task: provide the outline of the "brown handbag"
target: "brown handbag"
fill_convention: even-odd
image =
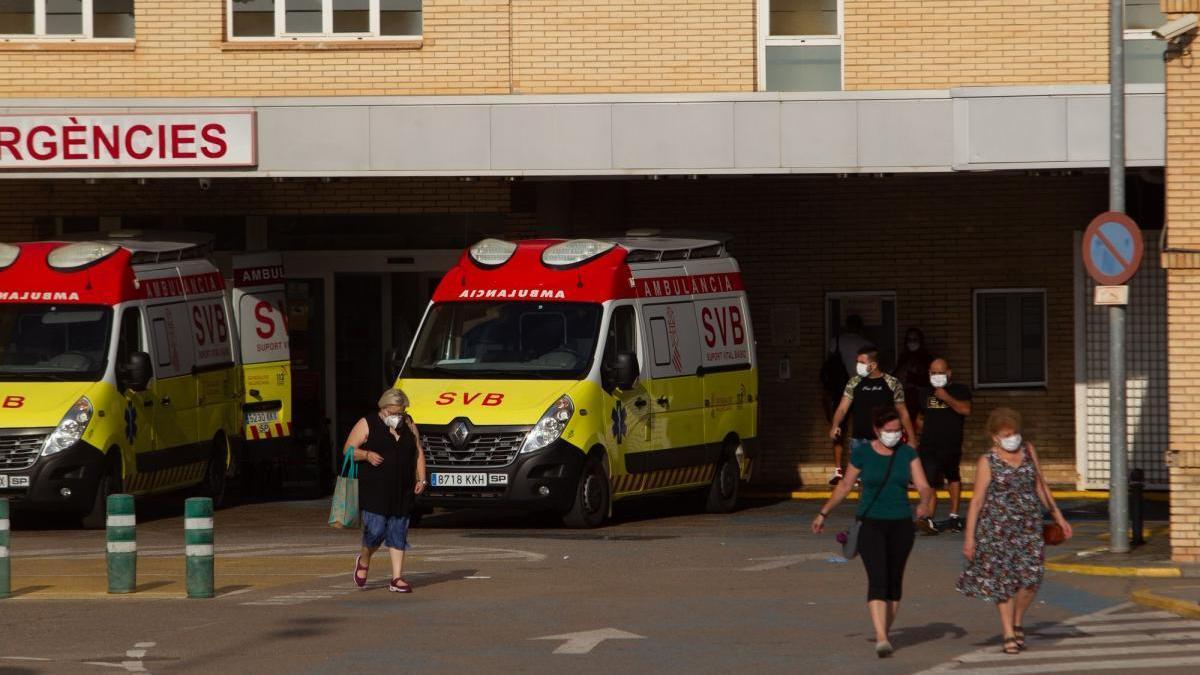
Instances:
[[[1043,537],[1046,545],[1057,545],[1063,543],[1066,539],[1064,530],[1058,523],[1054,522],[1044,523],[1043,530]]]

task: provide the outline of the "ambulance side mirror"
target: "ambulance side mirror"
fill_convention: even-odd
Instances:
[[[609,374],[609,385],[624,390],[631,389],[637,380],[640,370],[636,354],[632,352],[621,352],[616,355]]]
[[[126,363],[120,365],[118,371],[121,387],[135,391],[145,391],[152,376],[152,369],[150,357],[147,353],[138,351],[131,354]]]
[[[387,386],[392,387],[403,367],[406,355],[406,351],[400,347],[394,347],[389,351],[386,365],[385,366],[385,375]]]

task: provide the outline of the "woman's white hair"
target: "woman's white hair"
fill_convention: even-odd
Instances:
[[[379,399],[377,408],[382,409],[392,406],[402,407],[406,409],[409,407],[410,403],[409,399],[403,391],[397,388],[392,388],[385,391]]]

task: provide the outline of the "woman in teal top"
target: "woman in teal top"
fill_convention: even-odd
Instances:
[[[928,516],[934,494],[926,479],[917,452],[912,446],[900,443],[903,431],[899,415],[893,408],[876,411],[873,421],[877,438],[868,444],[860,444],[853,448],[846,476],[814,519],[812,525],[813,533],[821,533],[829,512],[845,498],[857,480],[861,478],[862,488],[856,517],[863,522],[859,532],[858,549],[868,576],[868,605],[876,635],[876,654],[881,657],[889,656],[893,650],[888,634],[896,616],[901,598],[903,574],[915,537],[912,511],[908,499],[907,486],[910,481],[916,486],[921,498],[915,514],[918,519]]]

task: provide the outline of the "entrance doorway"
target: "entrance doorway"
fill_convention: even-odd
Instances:
[[[357,420],[374,409],[380,393],[389,386],[386,359],[393,347],[406,351],[439,280],[459,260],[460,251],[425,250],[417,251],[284,251],[284,263],[287,281],[295,390],[295,416],[298,421],[326,418],[334,449],[338,447]]]

